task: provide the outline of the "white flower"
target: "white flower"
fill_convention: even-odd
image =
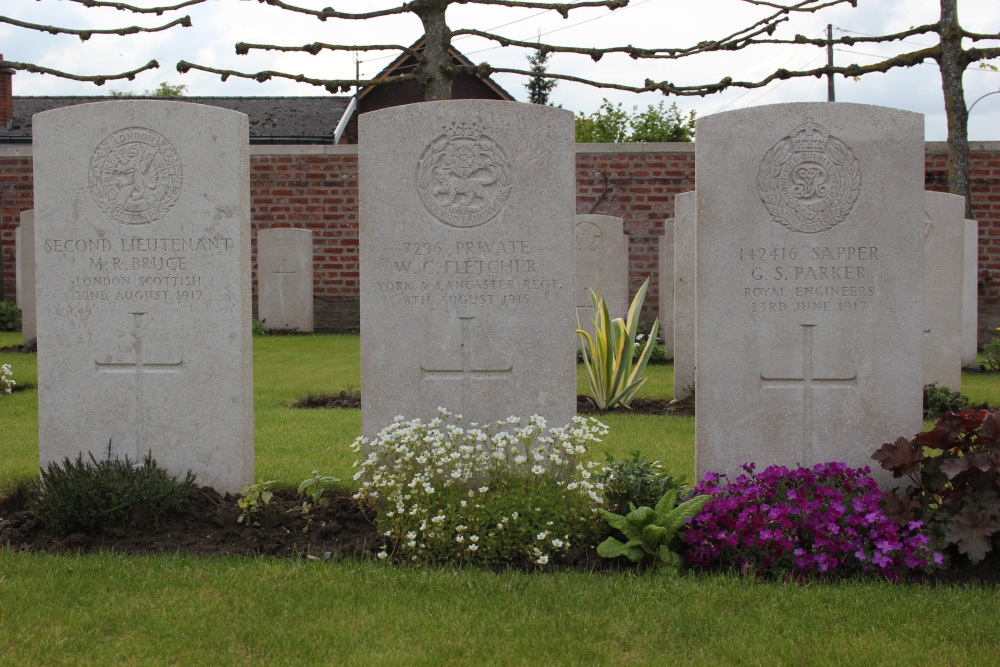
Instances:
[[[548,556],[543,554],[536,561],[537,564],[542,565],[546,565],[548,562]]]
[[[478,489],[479,492],[484,494],[485,493],[489,490],[489,487],[487,486],[483,486]]]
[[[537,540],[541,541],[545,540],[548,534],[549,534],[548,531],[544,531],[540,533],[536,536]]]
[[[561,539],[556,538],[551,541],[552,546],[557,549],[562,547],[564,543]]]
[[[470,542],[476,543],[480,540],[479,539],[478,535],[473,535],[471,536],[470,537]]]
[[[459,535],[455,537],[455,541],[459,543],[463,543],[465,539],[463,535]]]
[[[474,552],[475,551],[478,549],[478,545],[476,544],[470,544],[468,547],[469,550]]]
[[[459,502],[462,508],[463,506],[463,508],[467,506],[467,501],[463,500]]]
[[[377,556],[380,560],[384,560],[388,555],[386,551],[382,549],[377,555]]]

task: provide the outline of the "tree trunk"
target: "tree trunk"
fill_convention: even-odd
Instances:
[[[451,34],[445,20],[445,13],[450,0],[426,0],[413,9],[422,21],[426,38],[426,45],[422,55],[422,61],[416,70],[424,91],[426,101],[444,100],[451,99],[452,79],[451,69],[452,63],[449,51]]]
[[[972,219],[971,190],[969,171],[968,114],[964,93],[963,76],[969,63],[962,45],[962,33],[957,14],[957,0],[940,0],[941,6],[940,38],[941,46],[939,62],[947,118],[949,167],[948,180],[950,193],[965,196],[966,218]]]

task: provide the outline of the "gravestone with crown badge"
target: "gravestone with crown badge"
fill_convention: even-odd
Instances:
[[[465,424],[540,414],[552,425],[566,425],[575,413],[575,234],[574,134],[572,113],[549,107],[496,101],[466,100],[405,105],[364,114],[359,119],[359,145],[362,431],[370,437],[397,416],[433,418],[439,406],[463,415]]]
[[[291,228],[260,229],[257,236],[258,250],[258,317],[264,330],[296,331],[303,333],[312,333],[314,328],[313,288],[313,239],[311,230]]]
[[[248,124],[245,114],[177,101],[120,101],[66,107],[33,116],[38,324],[39,431],[41,464],[89,454],[102,459],[110,443],[112,453],[136,461],[150,452],[159,464],[177,475],[192,470],[200,483],[235,492],[254,477],[251,337]]]
[[[708,116],[698,121],[697,168],[697,471],[738,473],[743,462],[789,465],[839,461],[858,467],[872,464],[871,455],[881,444],[921,430],[921,382],[924,148],[922,115],[864,105],[803,103],[766,106]]]
[[[590,292],[595,289],[604,298],[611,318],[622,317],[628,308],[628,238],[623,229],[624,219],[614,216],[587,214],[577,214],[576,219],[576,311],[579,324],[593,336],[594,332],[593,321],[594,311]]]

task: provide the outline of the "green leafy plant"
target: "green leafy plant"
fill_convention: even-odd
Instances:
[[[654,507],[669,490],[683,488],[682,483],[663,471],[662,464],[658,461],[650,461],[637,449],[629,458],[618,459],[613,454],[607,454],[607,461],[603,469],[603,477],[604,491],[609,511],[624,515],[629,511],[630,505]]]
[[[260,336],[267,335],[267,333],[262,327],[262,321],[258,319],[254,318],[252,321],[252,336]]]
[[[610,409],[620,405],[627,408],[647,380],[642,373],[650,358],[659,325],[658,319],[654,321],[639,358],[633,361],[641,309],[649,283],[648,278],[633,297],[626,319],[610,317],[605,299],[592,289],[590,293],[594,309],[593,336],[580,326],[579,319],[577,332],[580,337],[585,372],[592,399],[598,409]]]
[[[270,487],[276,482],[272,480],[266,481],[260,479],[243,487],[237,500],[237,504],[241,511],[237,523],[246,523],[254,525],[260,525],[253,516],[267,508],[273,495]]]
[[[532,416],[525,425],[515,417],[483,427],[473,424],[463,427],[454,415],[439,407],[440,417],[427,422],[399,417],[373,439],[359,438],[352,446],[359,456],[355,478],[362,483],[354,497],[362,508],[375,514],[377,526],[388,540],[378,557],[387,558],[391,552],[414,562],[471,562],[498,566],[523,563],[545,566],[556,556],[596,543],[601,533],[602,486],[592,471],[598,463],[586,460],[587,446],[607,433],[607,427],[594,420],[577,417],[566,427],[548,428],[543,417]]]
[[[970,402],[968,398],[960,393],[953,391],[947,387],[937,386],[935,382],[924,386],[923,391],[923,419],[937,419],[948,412],[959,412],[969,407]]]
[[[22,314],[21,310],[14,302],[0,301],[0,331],[15,331],[20,330]]]
[[[970,410],[944,415],[931,431],[918,434],[913,439],[899,438],[893,443],[883,444],[872,457],[897,478],[907,477],[911,484],[902,489],[896,488],[883,497],[885,511],[899,526],[922,520],[938,548],[951,547],[974,563],[983,560],[988,552],[1000,545],[1000,411]]]
[[[598,554],[604,558],[614,558],[624,556],[634,563],[646,562],[656,566],[665,566],[674,571],[679,570],[683,562],[682,556],[671,548],[671,543],[676,538],[686,519],[694,518],[711,497],[707,495],[698,495],[678,505],[678,489],[670,489],[654,507],[630,505],[631,512],[623,516],[606,510],[601,511],[609,525],[623,534],[627,538],[625,542],[610,536],[597,547]]]
[[[643,350],[644,341],[651,338],[652,342],[652,350],[648,362],[649,365],[660,365],[668,363],[671,359],[667,355],[666,348],[663,338],[658,336],[650,337],[650,325],[646,322],[640,322],[635,343],[633,346],[633,361],[637,361]]]
[[[147,521],[155,524],[165,517],[182,510],[195,487],[195,475],[189,471],[182,481],[159,466],[149,453],[145,456],[142,464],[136,465],[126,457],[122,459],[112,454],[110,440],[106,458],[98,461],[90,452],[89,461],[85,461],[81,452],[75,461],[65,457],[63,463],[51,462],[41,472],[36,497],[30,504],[32,510],[46,526],[64,535],[76,532],[93,532],[106,525],[136,525]]]
[[[996,372],[1000,371],[1000,338],[993,338],[983,347],[982,352],[984,359],[983,370],[987,370],[992,372]]]
[[[320,475],[319,470],[313,470],[310,477],[302,481],[298,487],[298,493],[304,497],[301,508],[302,514],[307,519],[307,523],[302,532],[307,533],[312,522],[312,513],[315,507],[329,505],[330,499],[323,497],[324,492],[341,479],[332,477]]]

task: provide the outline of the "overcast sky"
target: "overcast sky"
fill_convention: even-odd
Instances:
[[[53,36],[0,23],[0,50],[6,58],[84,74],[117,72],[138,67],[154,57],[162,66],[131,81],[113,82],[102,86],[21,72],[14,77],[14,95],[102,95],[110,89],[143,91],[165,81],[187,85],[187,95],[263,96],[326,95],[322,88],[280,80],[264,83],[235,79],[222,83],[217,76],[196,72],[180,75],[173,67],[181,59],[217,67],[250,71],[272,69],[324,78],[354,78],[355,66],[350,55],[256,53],[236,57],[233,45],[238,41],[292,45],[318,41],[343,44],[384,43],[410,44],[423,34],[419,20],[413,15],[358,21],[325,21],[245,0],[214,0],[165,17],[135,15],[110,9],[90,9],[62,0],[3,0],[3,14],[19,20],[75,28],[106,28],[137,24],[151,27],[188,13],[194,27],[126,37],[96,35],[85,43],[73,36]],[[614,11],[583,9],[572,11],[567,21],[554,12],[455,4],[448,12],[449,27],[490,30],[511,38],[577,46],[681,47],[725,36],[769,14],[767,9],[736,0],[632,0],[628,7]],[[745,80],[760,79],[778,68],[809,69],[823,65],[826,50],[812,46],[779,46],[672,61],[637,61],[607,56],[597,64],[585,57],[554,54],[549,71],[639,86],[646,78],[680,85],[711,82],[727,76]],[[935,63],[864,76],[860,81],[836,78],[836,100],[896,107],[925,114],[927,140],[945,140],[946,132],[940,76]],[[938,20],[938,0],[859,0],[857,9],[836,7],[818,13],[793,16],[777,35],[790,38],[797,34],[819,38],[832,23],[836,35],[887,34]],[[824,101],[828,92],[825,78],[774,83],[763,89],[729,91],[704,98],[666,98],[701,116],[743,107],[794,101]],[[664,97],[657,93],[633,94],[563,82],[552,93],[553,102],[575,112],[593,113],[605,97],[628,106],[657,104]],[[839,47],[834,55],[837,65],[872,63],[891,55],[935,44],[932,34],[889,45]],[[459,39],[454,45],[476,63],[484,61],[498,67],[527,68],[524,50],[498,47],[477,38]],[[974,32],[1000,33],[999,0],[959,0],[962,26]],[[1000,141],[1000,96],[982,98],[970,116],[970,140]],[[972,68],[964,75],[967,104],[1000,87],[1000,72]],[[400,4],[389,0],[297,0],[298,5],[318,9],[329,5],[340,11],[363,11]],[[361,77],[374,75],[389,63],[395,54],[362,54]],[[518,99],[526,100],[525,78],[496,74],[495,79]],[[151,6],[151,0],[131,0],[132,4]]]

